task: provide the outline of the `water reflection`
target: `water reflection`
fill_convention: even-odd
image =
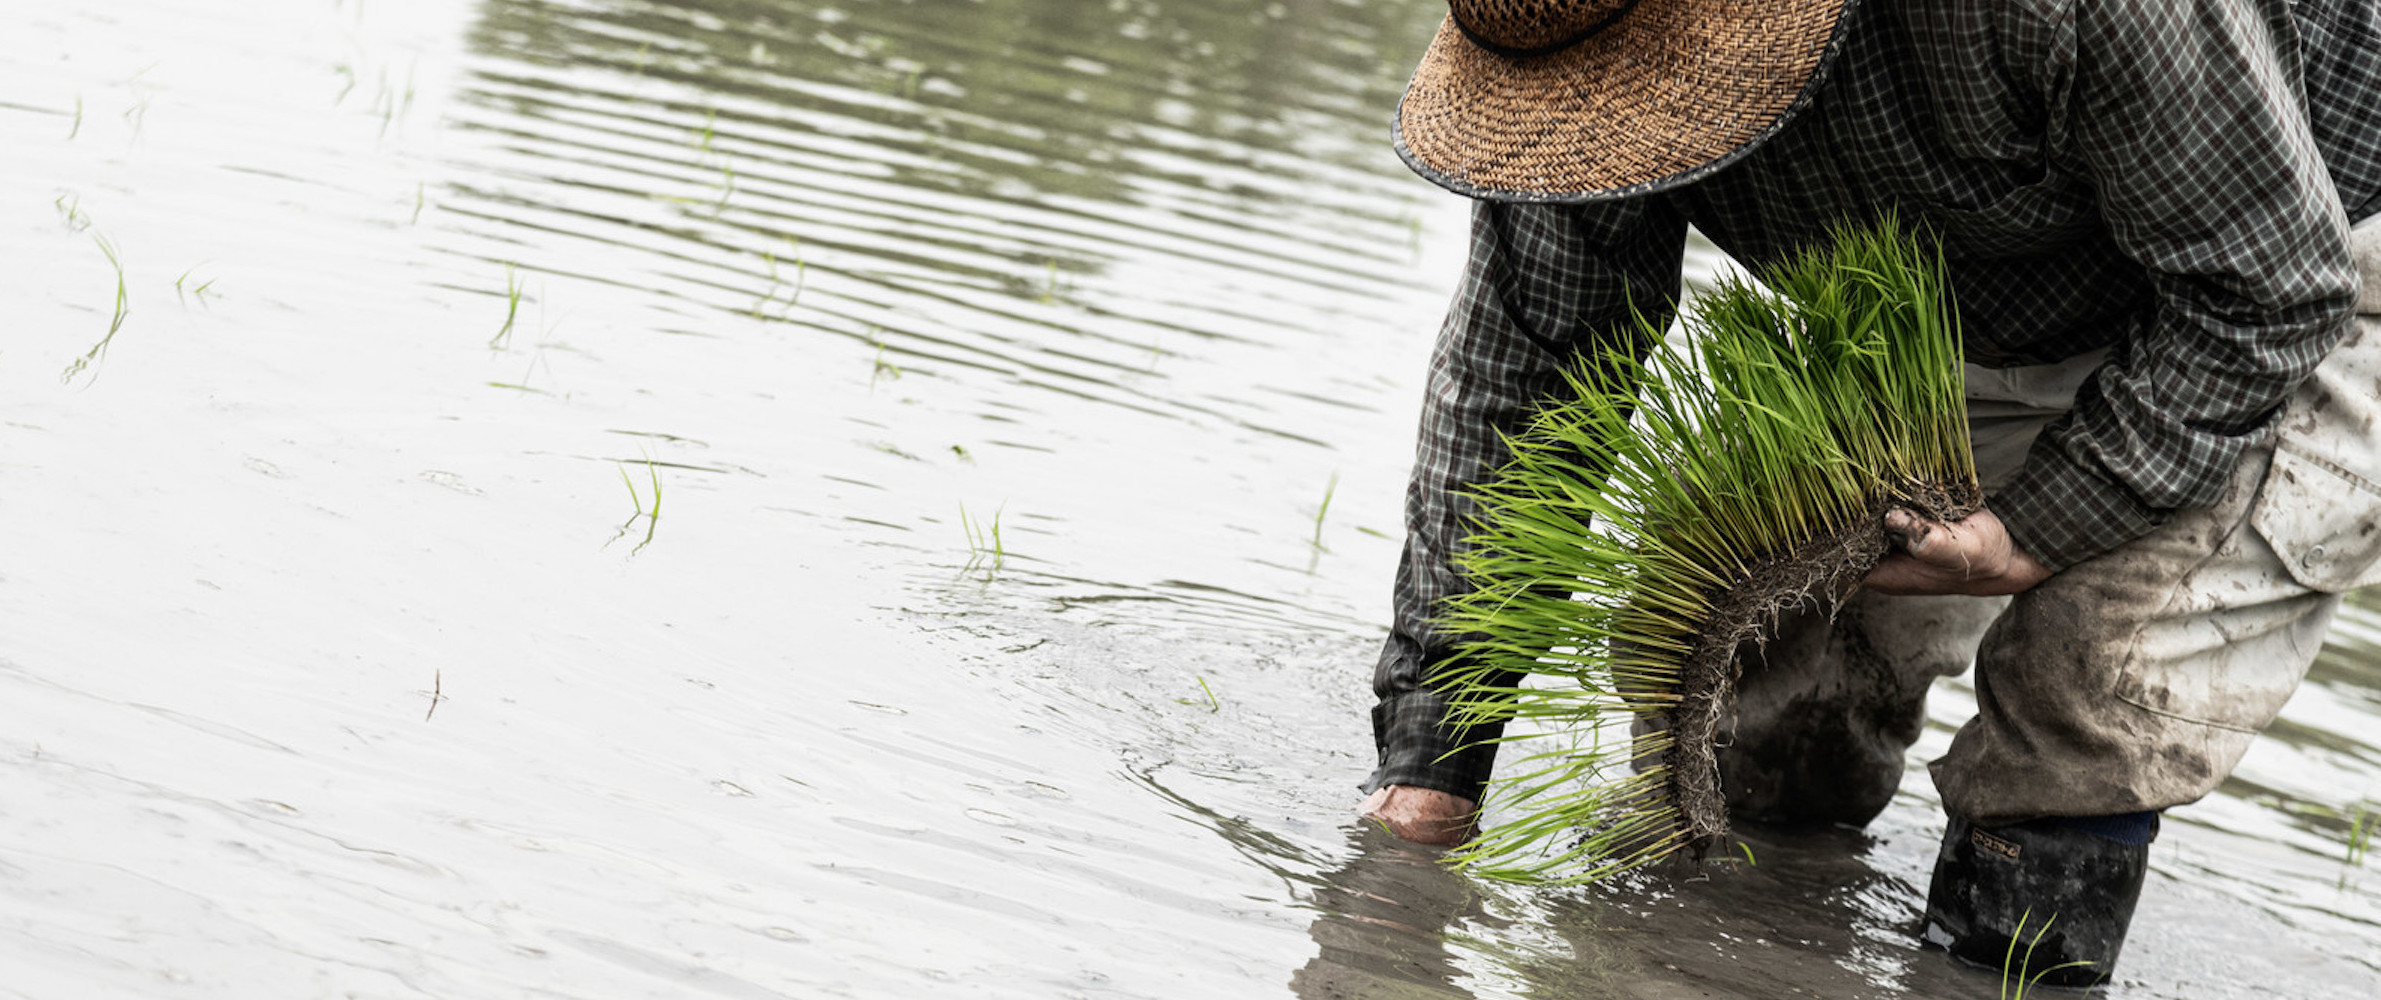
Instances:
[[[1418,196],[1379,140],[1399,79],[1379,70],[1409,59],[1434,4],[1075,3],[1051,0],[567,4],[489,0],[466,40],[480,54],[455,124],[488,141],[445,205],[470,223],[450,252],[629,289],[647,289],[663,331],[707,335],[752,326],[837,335],[875,359],[879,383],[906,373],[1013,390],[975,404],[982,419],[1010,420],[1066,397],[1173,419],[1217,419],[1320,448],[1329,444],[1269,400],[1179,383],[1190,367],[1313,337],[1319,328],[1385,326],[1391,288],[1419,233]],[[1315,405],[1365,405],[1340,393],[1316,393]],[[526,248],[509,237],[526,231],[552,235]]]
[[[1876,842],[1849,830],[1797,835],[1749,830],[1746,842],[1765,864],[1727,863],[1698,873],[1669,869],[1639,874],[1611,887],[1527,890],[1478,882],[1446,869],[1436,851],[1416,848],[1367,825],[1348,831],[1348,860],[1321,877],[1311,895],[1317,956],[1292,975],[1292,989],[1307,1000],[1367,996],[1590,998],[1876,996],[1991,997],[1993,990],[1939,954],[1921,953],[1912,934],[1919,899],[1907,880],[1876,870],[1864,859]]]
[[[1348,848],[1354,859],[1324,876],[1309,901],[1317,914],[1309,930],[1318,950],[1316,957],[1291,974],[1290,987],[1302,1000],[1353,1000],[1357,998],[1460,998],[1472,995],[1456,984],[1466,976],[1448,949],[1447,931],[1458,923],[1486,917],[1475,884],[1439,866],[1437,853],[1409,845],[1368,824],[1351,830]]]

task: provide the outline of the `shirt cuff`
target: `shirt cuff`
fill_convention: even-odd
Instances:
[[[2171,518],[2171,511],[2143,504],[2129,489],[2045,440],[2036,443],[2016,479],[1991,496],[1987,504],[2007,529],[2014,543],[2054,573],[2084,562],[2153,531]]]
[[[1493,769],[1496,745],[1489,741],[1501,734],[1502,725],[1480,726],[1458,731],[1444,724],[1448,705],[1442,693],[1422,688],[1382,698],[1372,710],[1380,764],[1362,786],[1367,793],[1392,784],[1432,789],[1480,802]]]

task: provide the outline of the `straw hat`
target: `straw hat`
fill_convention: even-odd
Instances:
[[[1395,134],[1398,153],[1421,175],[1463,195],[1504,200],[1581,202],[1639,195],[1691,182],[1752,150],[1807,104],[1858,0],[1450,0],[1451,12],[1422,60],[1400,105]]]

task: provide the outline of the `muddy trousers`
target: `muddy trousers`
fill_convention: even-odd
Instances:
[[[2247,450],[2223,500],[2209,508],[2184,510],[2151,534],[2068,569],[2016,598],[1854,596],[1837,610],[1791,618],[1765,647],[1746,646],[1734,734],[1719,756],[1732,814],[1758,823],[1865,823],[1886,806],[1902,777],[1904,752],[1920,733],[1928,687],[1975,664],[1978,711],[1930,769],[1947,811],[1990,827],[2046,816],[2088,816],[2162,809],[2195,801],[2216,787],[2280,710],[2319,650],[2343,590],[2374,582],[2379,468],[2369,430],[2381,407],[2381,318],[2365,315],[2260,443]],[[2072,406],[2074,391],[2100,359],[2091,357],[2039,368],[1968,372],[1971,421],[1979,467],[1988,488],[2012,475],[2039,431]]]

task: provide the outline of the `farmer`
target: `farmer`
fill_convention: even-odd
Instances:
[[[1450,726],[1436,680],[1457,637],[1433,629],[1438,602],[1465,585],[1450,565],[1474,508],[1462,490],[1493,475],[1530,405],[1559,387],[1558,370],[1644,309],[1663,319],[1675,305],[1688,226],[1755,270],[1890,208],[1940,238],[1964,328],[1971,424],[1989,508],[1949,525],[1891,513],[1885,528],[1900,544],[1841,609],[1790,621],[1748,660],[1721,769],[1734,816],[1759,823],[1865,825],[1893,795],[1932,680],[1975,664],[1978,711],[1931,770],[1949,820],[1926,905],[1925,940],[1997,966],[2023,915],[2058,917],[2030,964],[2087,963],[2050,980],[2092,983],[2112,969],[2140,890],[2159,813],[2212,791],[2276,714],[2314,658],[2343,590],[2381,581],[2381,444],[2381,218],[2381,174],[2381,6],[2366,0],[1454,0],[1397,116],[1397,151],[1424,177],[1476,200],[1469,261],[1430,366],[1391,631],[1375,675],[1378,763],[1360,810],[1410,840],[1446,844],[1468,837],[1495,747]]]

